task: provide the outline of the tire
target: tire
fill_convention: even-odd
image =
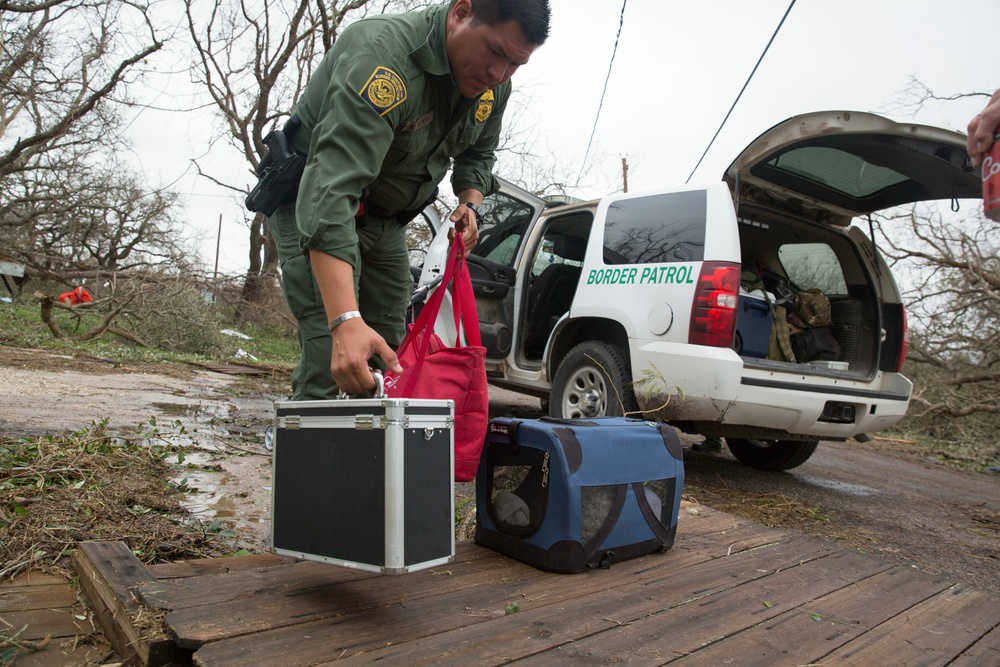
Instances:
[[[762,470],[779,471],[789,470],[799,466],[811,457],[818,445],[818,440],[803,441],[783,440],[763,440],[726,438],[727,446],[738,461],[748,466]]]
[[[562,361],[554,377],[549,405],[549,415],[556,418],[567,418],[582,419],[603,416],[620,416],[638,409],[632,389],[631,371],[624,352],[618,346],[598,341],[586,341],[573,348]]]

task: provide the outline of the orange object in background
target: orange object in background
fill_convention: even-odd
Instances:
[[[90,293],[83,286],[79,286],[71,291],[60,294],[59,301],[73,305],[77,305],[83,303],[91,303],[93,299]]]

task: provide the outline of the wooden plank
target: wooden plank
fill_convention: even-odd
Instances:
[[[337,644],[297,648],[290,646],[281,650],[294,652],[294,664],[304,664],[336,656],[343,661],[354,655],[359,663],[377,659],[370,653],[386,645],[385,637],[371,632],[370,627],[387,626],[393,627],[392,644],[412,647],[410,641],[423,647],[414,655],[392,656],[392,664],[423,664],[445,662],[452,664],[495,664],[506,660],[530,644],[522,642],[499,642],[494,636],[501,622],[506,623],[504,607],[517,600],[521,610],[510,617],[528,618],[527,612],[533,613],[541,642],[551,642],[568,633],[574,638],[617,623],[619,619],[609,619],[606,613],[609,597],[618,598],[625,609],[633,608],[637,598],[646,600],[645,588],[658,578],[673,578],[683,596],[693,595],[695,591],[721,579],[729,582],[732,578],[722,575],[738,568],[747,577],[759,576],[762,565],[759,554],[767,552],[787,565],[789,557],[776,548],[743,553],[727,559],[718,559],[687,569],[674,567],[663,560],[650,558],[618,564],[609,571],[574,575],[551,575],[499,591],[491,589],[465,591],[433,600],[423,600],[418,612],[395,609],[377,610],[343,620],[342,625],[326,627],[316,635],[330,637]],[[211,644],[196,653],[195,660],[207,665],[217,645]],[[557,622],[552,618],[562,604],[574,610]],[[307,628],[298,626],[272,634],[293,637]],[[425,643],[440,641],[442,649],[428,653],[423,650]],[[231,661],[217,664],[238,664],[239,645],[235,645]],[[246,637],[241,646],[251,645],[262,636]],[[578,614],[577,610],[589,603],[593,608],[590,613]],[[714,571],[705,577],[697,576],[705,569]],[[655,599],[650,604],[664,604],[663,600]]]
[[[953,662],[949,663],[949,667],[982,667],[1000,665],[1000,625],[997,625],[982,638],[956,658]]]
[[[69,583],[67,579],[61,575],[32,571],[28,571],[20,575],[11,581],[6,581],[0,584],[0,592],[26,587],[51,586],[57,586]]]
[[[295,563],[299,560],[293,557],[274,554],[250,554],[252,555],[215,558],[197,559],[172,563],[150,565],[145,568],[155,579],[172,579],[213,574],[221,574],[251,570]]]
[[[87,596],[99,624],[123,660],[136,660],[141,664],[155,667],[189,660],[190,653],[179,650],[173,641],[165,638],[151,639],[142,635],[134,625],[133,620],[140,610],[140,605],[133,595],[133,590],[142,582],[153,581],[152,577],[123,542],[85,542],[74,552],[71,562],[75,572],[79,575],[82,588]]]
[[[77,603],[77,593],[70,585],[68,581],[64,580],[60,585],[21,586],[9,589],[0,589],[0,613],[15,611],[24,611],[32,609],[39,609],[65,607],[71,607]]]
[[[815,599],[737,634],[698,650],[670,664],[675,665],[739,665],[743,667],[772,667],[776,664],[804,665],[816,662],[819,655],[824,655],[922,601],[947,589],[953,582],[941,577],[928,577],[904,566],[897,566],[860,580],[822,597]]]
[[[845,665],[913,664],[930,665],[946,665],[955,657],[976,645],[985,634],[995,628],[1000,619],[1000,600],[961,584],[957,584],[932,597],[830,653],[827,661]]]
[[[184,579],[176,581],[161,581],[142,585],[140,589],[143,600],[148,604],[164,610],[178,610],[198,606],[205,606],[234,601],[245,607],[247,599],[272,594],[287,595],[291,591],[302,589],[313,590],[343,582],[367,579],[379,579],[382,575],[311,561],[264,568],[255,571],[241,572],[238,577],[222,574],[201,576],[195,579]],[[482,568],[502,556],[478,547],[469,547],[456,552],[456,563],[475,562]],[[445,572],[454,565],[450,564],[436,569]],[[197,589],[197,596],[191,593]]]
[[[63,638],[89,634],[95,630],[89,620],[78,620],[73,609],[63,609],[35,609],[24,611],[7,612],[0,614],[0,631],[18,634],[19,639],[34,640],[40,640],[50,635],[54,638]]]
[[[612,603],[628,610],[644,603],[657,607],[695,595],[713,581],[728,586],[742,578],[758,577],[766,566],[794,566],[801,557],[775,546],[699,563],[699,567],[678,568],[670,558],[650,557],[620,563],[608,570],[576,575],[549,574],[511,582],[505,586],[481,586],[457,590],[431,598],[421,598],[410,604],[367,609],[360,613],[314,621],[239,638],[206,644],[194,654],[196,664],[206,666],[238,665],[248,657],[282,654],[284,665],[316,664],[334,660],[364,662],[388,658],[387,664],[497,664],[525,650],[537,650],[537,644],[524,641],[497,641],[496,636],[509,622],[504,611],[516,601],[521,611],[510,615],[520,626],[535,621],[540,642],[561,642],[616,625],[620,619],[610,619],[604,610]],[[649,596],[646,592],[653,582],[670,580],[663,595]],[[828,553],[829,546],[810,540],[820,552]],[[381,628],[392,628],[389,637]],[[588,613],[576,613],[585,606]]]
[[[109,646],[97,646],[86,644],[77,644],[70,642],[58,642],[54,641],[40,651],[22,651],[18,655],[14,664],[18,667],[56,667],[102,665],[113,652]]]
[[[514,581],[543,575],[533,568],[498,556],[487,560],[455,564],[444,570],[401,576],[387,576],[341,580],[333,584],[317,583],[316,576],[296,577],[296,585],[289,587],[280,586],[260,593],[251,604],[244,600],[233,600],[214,605],[185,608],[168,613],[165,620],[182,648],[197,648],[207,642],[263,631],[329,617],[341,618],[356,615],[370,609],[410,604],[424,606],[430,597],[485,586],[502,587]],[[308,563],[311,572],[316,572],[317,563]],[[328,571],[340,568],[325,566]]]
[[[182,647],[196,648],[208,642],[326,617],[345,615],[392,603],[400,599],[421,599],[425,596],[442,594],[475,586],[496,585],[509,579],[537,576],[540,571],[481,547],[470,548],[466,559],[449,566],[446,581],[433,579],[435,571],[397,577],[375,577],[359,582],[357,574],[314,563],[273,570],[273,579],[259,583],[241,582],[231,577],[202,578],[183,582],[185,586],[198,587],[198,600],[213,599],[217,603],[210,606],[183,606],[167,616],[166,621]],[[671,562],[673,567],[684,567],[732,552],[776,542],[785,532],[757,526],[732,537],[734,543],[721,546],[705,537],[690,539],[686,548],[651,557],[647,560],[615,565],[616,572],[651,567],[650,563]],[[191,598],[190,590],[154,584],[143,586],[143,595],[161,607],[184,603],[184,598]]]
[[[695,535],[702,535],[727,531],[749,525],[759,525],[741,517],[715,510],[706,506],[684,501],[681,506],[678,516],[678,523],[677,540],[682,541],[687,537]]]
[[[583,664],[662,664],[674,658],[696,652],[703,647],[811,600],[889,567],[886,563],[847,550],[806,562],[788,567],[767,565],[762,575],[723,589],[725,578],[717,575],[705,581],[710,587],[696,597],[657,609],[643,601],[630,606],[631,600],[621,600],[621,608],[613,618],[621,623],[604,631],[580,638],[572,643],[523,659],[518,665]],[[657,586],[647,594],[658,590],[668,593],[663,586]]]

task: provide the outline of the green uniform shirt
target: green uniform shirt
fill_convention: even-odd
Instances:
[[[501,129],[501,118],[511,91],[508,81],[475,101],[462,97],[453,83],[445,41],[448,5],[441,5],[414,12],[366,18],[346,28],[310,79],[295,110],[303,124],[294,138],[295,147],[308,155],[296,204],[296,221],[306,248],[319,250],[358,266],[358,246],[354,218],[363,189],[368,188],[370,204],[392,211],[416,208],[429,199],[454,160],[452,183],[456,192],[470,187],[489,195],[498,188],[492,170]]]

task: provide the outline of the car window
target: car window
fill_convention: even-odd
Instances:
[[[907,177],[891,169],[868,162],[857,155],[833,148],[818,146],[810,146],[786,151],[774,157],[767,162],[767,166],[786,173],[806,179],[855,198],[864,198],[908,180]]]
[[[472,250],[471,254],[512,267],[520,243],[526,229],[533,217],[533,209],[528,205],[502,193],[498,193],[485,199],[482,206],[483,218],[479,228],[480,232],[478,243]]]
[[[611,204],[607,210],[604,240],[604,263],[611,265],[701,261],[704,257],[707,195],[704,189],[620,200]]]
[[[583,261],[563,256],[557,252],[556,245],[556,239],[561,235],[557,233],[548,232],[543,239],[539,250],[534,259],[531,270],[531,277],[534,278],[538,276],[548,267],[555,264],[565,265],[575,267],[582,267]],[[586,242],[581,241],[584,247]]]
[[[778,251],[779,260],[786,274],[793,284],[803,290],[816,288],[827,295],[847,295],[847,287],[840,261],[831,247],[823,243],[782,244]]]

